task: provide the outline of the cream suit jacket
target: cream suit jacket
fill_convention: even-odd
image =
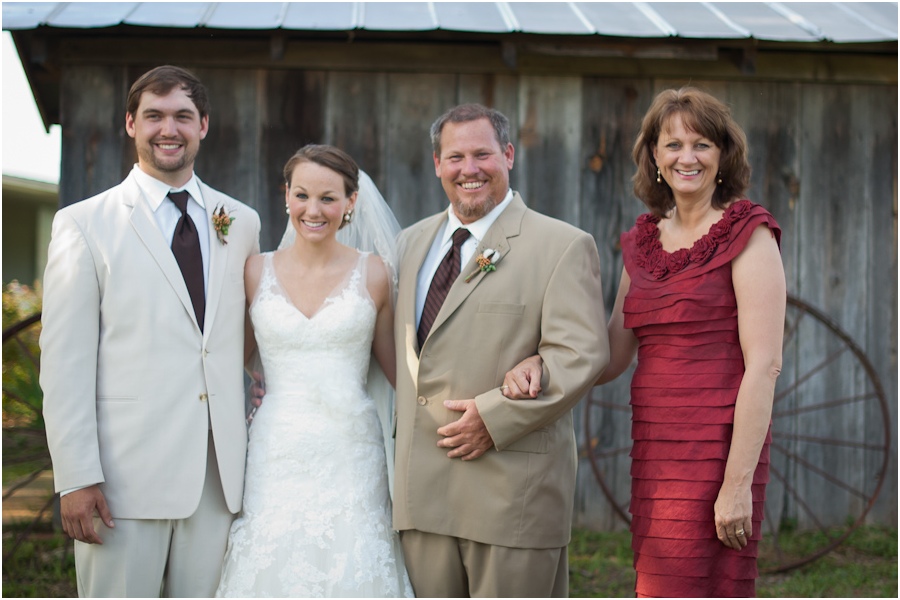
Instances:
[[[241,507],[247,434],[245,423],[243,369],[245,299],[242,270],[247,257],[258,252],[259,216],[253,209],[199,182],[207,214],[222,205],[235,218],[223,245],[209,222],[209,265],[204,333],[200,331],[180,269],[132,173],[117,187],[60,210],[54,218],[44,285],[41,345],[41,384],[44,394],[44,415],[57,492],[100,482],[113,518],[184,519],[195,512],[203,486],[210,427],[213,433],[217,460],[228,508],[237,513]]]
[[[549,548],[566,546],[570,537],[577,460],[572,411],[608,363],[609,355],[597,247],[592,237],[578,228],[529,210],[516,192],[512,202],[497,219],[450,290],[422,348],[417,354],[415,299],[417,274],[433,240],[447,220],[445,213],[428,218],[403,231],[400,237],[400,279],[395,321],[397,349],[397,433],[394,525],[397,530],[414,529],[508,547]],[[448,449],[438,448],[438,428],[462,416],[442,406],[445,399],[474,399],[496,446],[474,461],[447,458]],[[543,391],[536,400],[508,400],[498,390],[506,372],[521,360],[539,352],[544,362]],[[468,284],[463,280],[478,268],[474,261],[487,247],[502,253],[494,271],[478,273]]]

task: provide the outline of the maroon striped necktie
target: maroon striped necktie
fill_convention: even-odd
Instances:
[[[425,340],[450,288],[459,275],[461,267],[461,246],[470,236],[469,230],[462,228],[457,228],[453,234],[453,245],[439,265],[431,282],[426,298],[417,333],[419,348],[423,346]]]
[[[176,225],[171,248],[181,271],[190,296],[200,330],[203,331],[205,307],[204,276],[199,236],[195,224],[187,212],[187,205],[190,194],[186,191],[170,192],[168,196],[180,210],[182,214]]]

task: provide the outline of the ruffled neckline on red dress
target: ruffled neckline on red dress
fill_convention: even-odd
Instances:
[[[729,239],[733,225],[750,214],[753,204],[750,200],[744,199],[732,203],[725,211],[720,219],[710,227],[709,231],[695,242],[690,248],[683,248],[670,253],[664,250],[659,239],[660,233],[658,226],[660,217],[647,213],[638,217],[635,226],[636,264],[645,270],[655,279],[661,279],[668,275],[678,273],[692,264],[703,265],[713,256],[720,245]]]

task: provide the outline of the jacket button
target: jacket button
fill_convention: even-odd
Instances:
[[[199,400],[202,402],[206,402],[208,398],[208,395],[205,393],[203,393],[199,395]]]
[[[425,406],[427,403],[428,402],[426,398],[422,396],[419,396],[417,399],[418,404],[422,406]]]

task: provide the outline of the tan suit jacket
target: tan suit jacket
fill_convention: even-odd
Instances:
[[[578,228],[529,210],[516,192],[512,202],[497,219],[451,289],[421,350],[417,352],[415,302],[417,274],[431,245],[447,218],[445,213],[425,219],[400,233],[400,279],[395,321],[397,349],[397,434],[394,527],[400,530],[413,529],[509,547],[548,548],[566,546],[570,537],[577,458],[571,410],[591,387],[608,362],[609,356],[597,247],[592,237]],[[443,406],[444,399],[474,399],[496,446],[474,462],[448,458],[435,430],[461,417]],[[508,400],[498,390],[506,372],[521,360],[539,352],[544,362],[543,392],[534,400]],[[474,260],[487,248],[499,250],[502,256],[493,272],[479,272],[468,284],[463,280],[477,268]]]
[[[45,420],[57,491],[100,483],[114,519],[181,519],[193,514],[200,499],[207,463],[208,431],[212,430],[225,499],[231,512],[240,511],[247,438],[244,407],[243,352],[245,301],[242,270],[248,256],[258,252],[259,216],[251,208],[199,182],[207,214],[223,204],[234,218],[225,244],[220,243],[210,222],[209,265],[204,333],[200,331],[180,269],[132,173],[117,187],[58,211],[54,221],[44,284],[41,372]]]

